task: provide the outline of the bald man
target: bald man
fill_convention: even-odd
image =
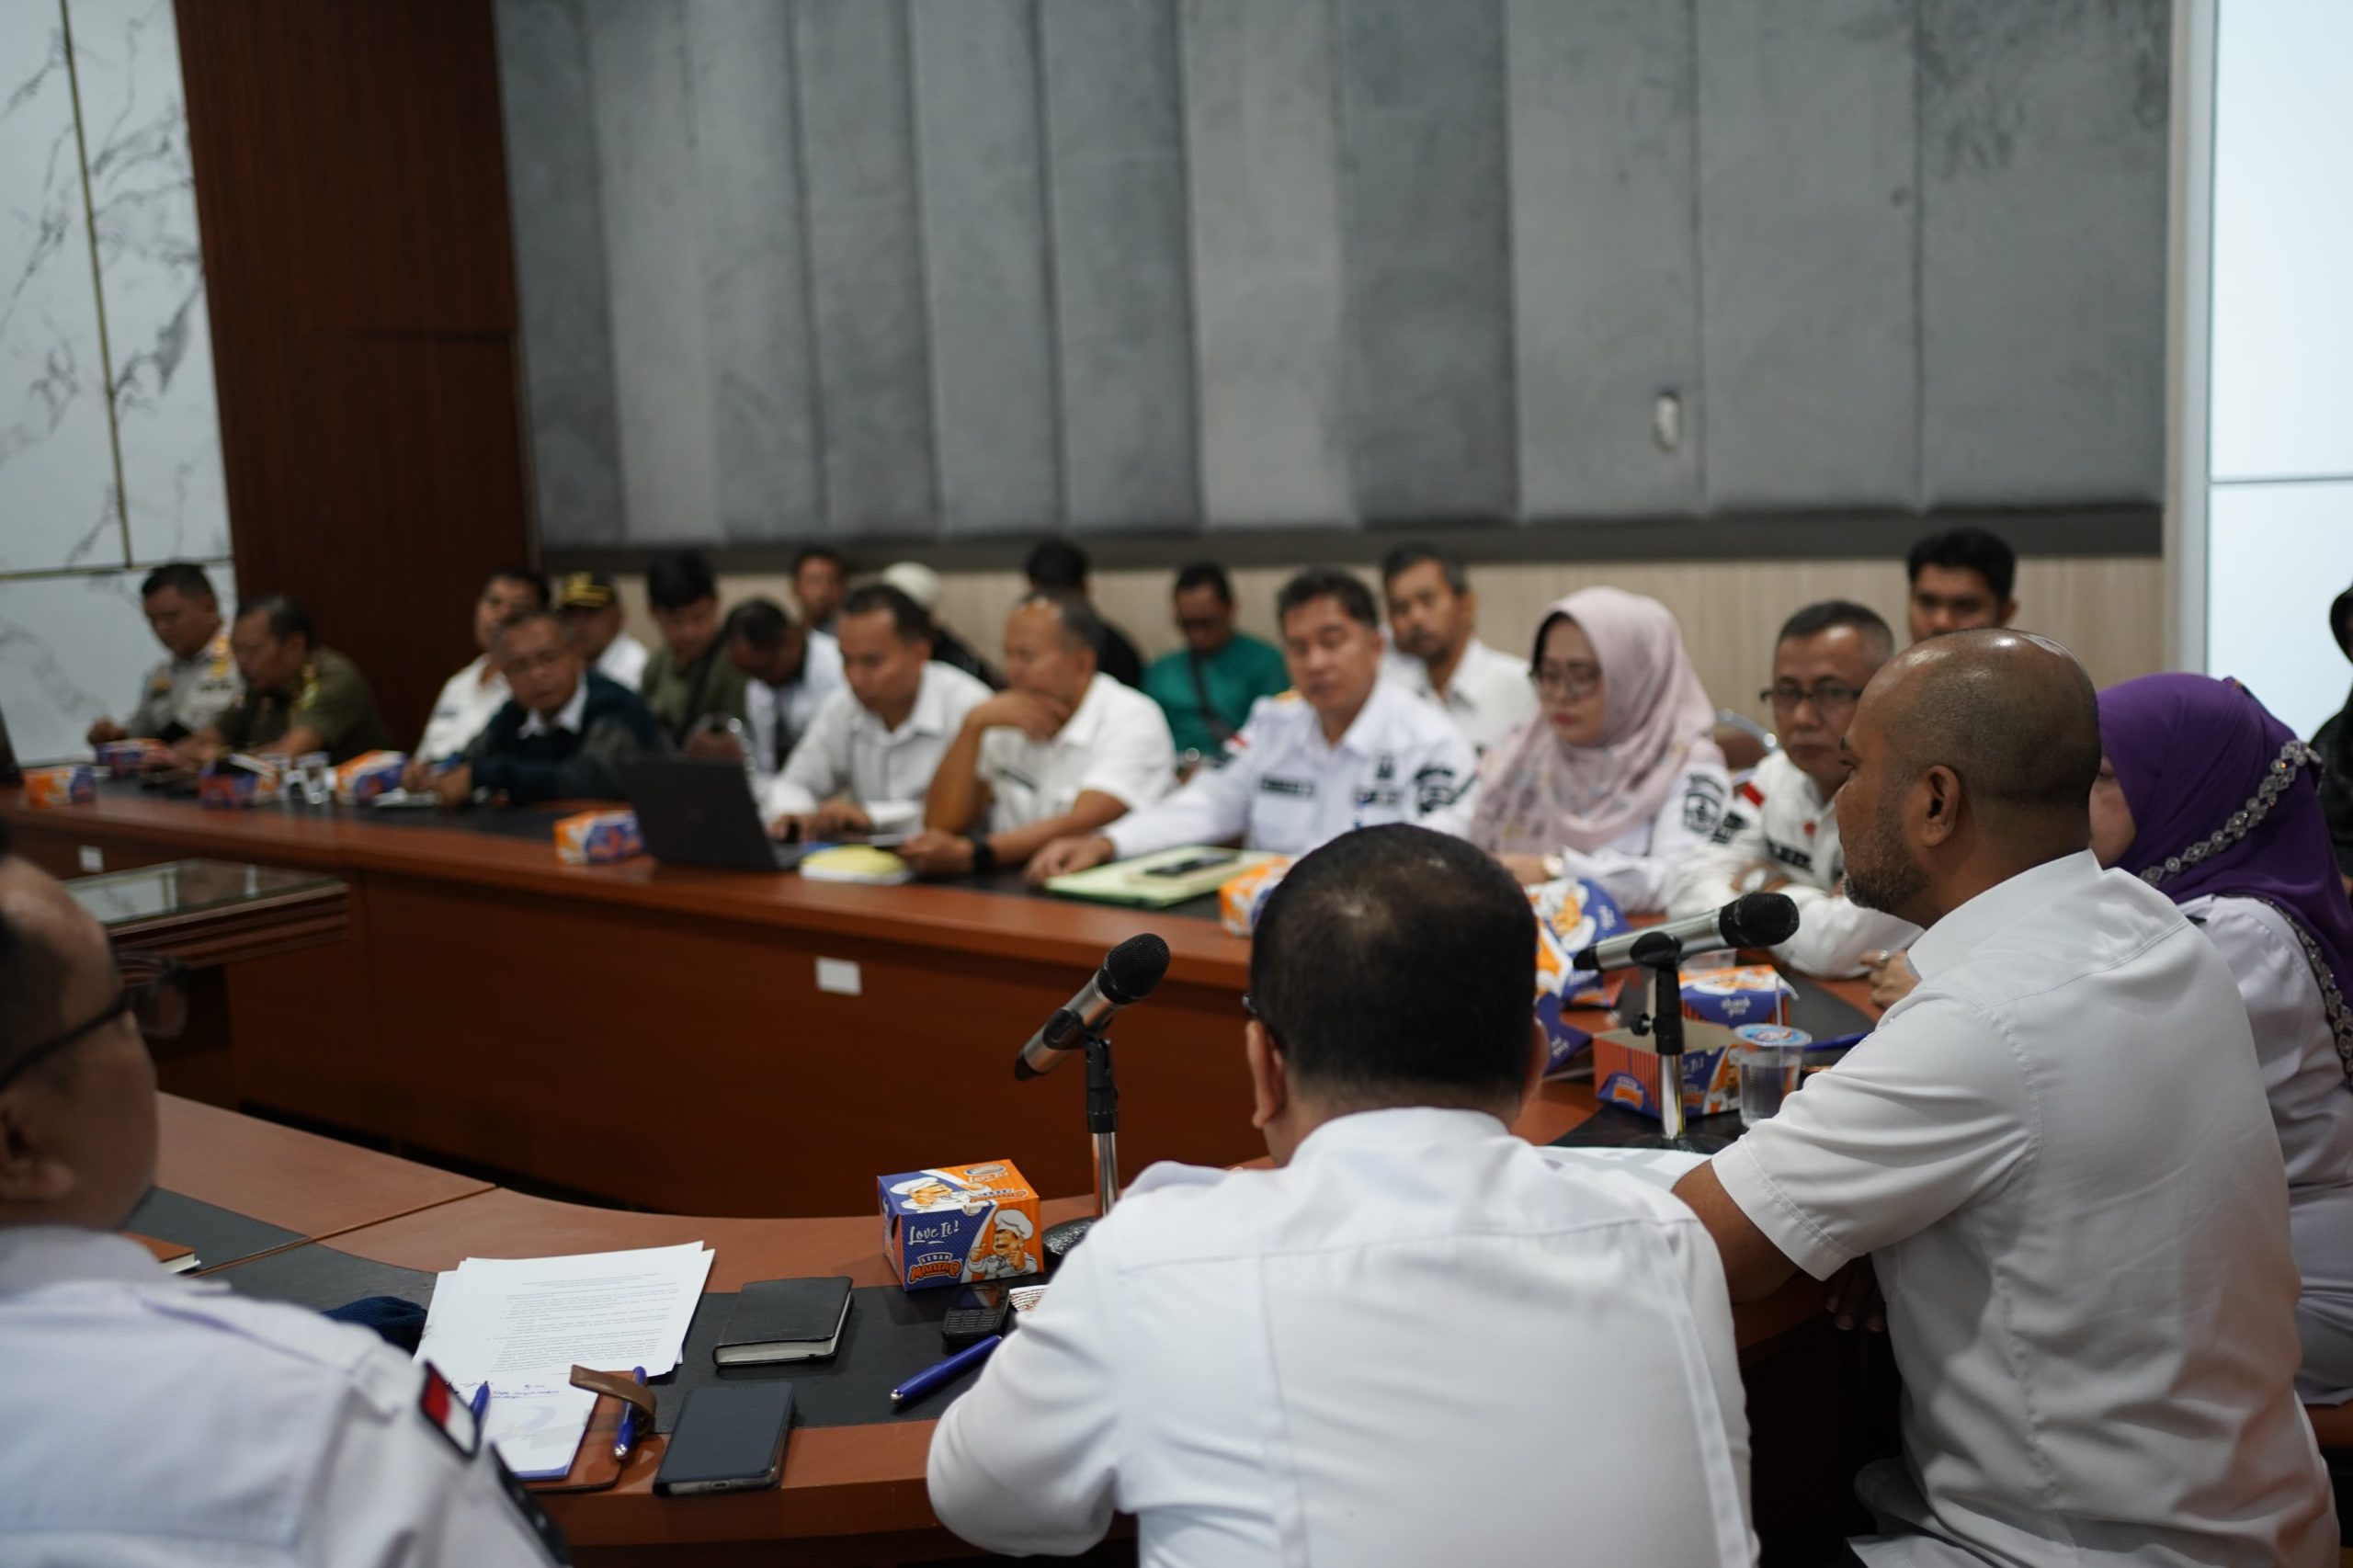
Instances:
[[[2164,895],[2092,858],[2086,801],[2101,753],[2093,686],[2067,650],[2030,635],[1989,629],[1938,637],[1885,665],[1867,687],[1843,744],[1855,767],[1836,803],[1850,898],[1925,928],[1911,952],[1923,981],[1843,1062],[1677,1187],[1716,1240],[1735,1301],[1769,1294],[1798,1269],[1828,1280],[1842,1321],[1864,1313],[1873,1270],[1904,1384],[1904,1459],[1866,1469],[1858,1487],[1884,1533],[1852,1544],[1863,1562],[1915,1564],[2333,1563],[2338,1537],[2327,1478],[2292,1389],[2299,1358],[2284,1176],[2243,1007],[2226,966]]]

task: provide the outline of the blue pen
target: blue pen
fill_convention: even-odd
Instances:
[[[614,1458],[618,1460],[626,1460],[635,1441],[635,1419],[638,1412],[634,1405],[625,1405],[620,1417],[614,1447]],[[633,1367],[632,1376],[639,1386],[643,1386],[647,1378],[643,1367]]]
[[[1809,1051],[1815,1051],[1852,1047],[1868,1039],[1872,1031],[1862,1031],[1813,1041],[1803,1049]]]
[[[485,1380],[477,1389],[470,1403],[471,1411],[478,1425],[484,1417],[491,1394],[490,1386]]]
[[[890,1397],[894,1408],[912,1403],[952,1381],[963,1372],[980,1364],[1002,1343],[1002,1335],[991,1335],[942,1361],[918,1372],[891,1392]]]

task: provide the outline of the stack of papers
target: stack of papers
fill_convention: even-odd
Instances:
[[[569,1384],[573,1365],[626,1373],[641,1366],[651,1378],[674,1370],[708,1278],[713,1254],[699,1241],[675,1246],[528,1259],[464,1259],[458,1269],[439,1274],[417,1357],[431,1363],[468,1400],[485,1381],[492,1390],[483,1430],[511,1471],[524,1479],[558,1478],[570,1471],[597,1396]]]

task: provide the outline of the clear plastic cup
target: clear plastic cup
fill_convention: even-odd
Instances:
[[[1789,1094],[1795,1091],[1804,1055],[1803,1048],[1745,1045],[1735,1048],[1739,1111],[1744,1124],[1752,1126],[1777,1114]]]

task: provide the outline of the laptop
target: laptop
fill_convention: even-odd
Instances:
[[[795,869],[810,846],[779,845],[768,836],[742,764],[731,760],[669,756],[636,756],[617,759],[620,780],[634,812],[647,852],[659,863],[767,871]]]

